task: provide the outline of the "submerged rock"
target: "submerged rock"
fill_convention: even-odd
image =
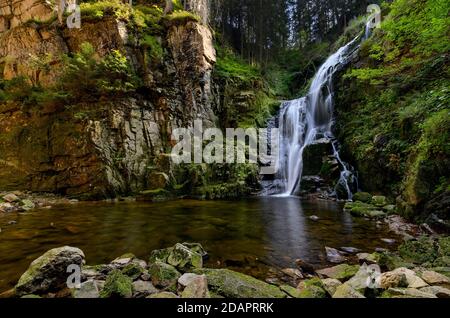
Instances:
[[[341,252],[340,252],[336,249],[328,247],[325,247],[326,252],[327,260],[332,263],[342,263],[346,261],[347,259],[347,258],[343,256]]]
[[[200,269],[193,271],[197,274],[206,275],[209,287],[213,292],[228,298],[283,298],[287,296],[277,287],[266,283],[244,274],[225,269]]]
[[[41,294],[59,290],[66,287],[67,278],[71,274],[66,272],[69,265],[77,265],[81,267],[85,257],[83,252],[77,248],[65,246],[66,247],[57,248],[50,250],[32,262],[28,269],[21,277],[15,287],[16,292],[18,296],[29,294]]]

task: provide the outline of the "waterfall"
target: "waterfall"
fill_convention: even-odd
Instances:
[[[334,156],[340,167],[340,179],[338,184],[342,185],[347,193],[347,200],[353,199],[349,180],[353,180],[354,176],[348,164],[342,161],[339,152],[339,148],[332,132],[334,99],[333,92],[333,75],[348,63],[357,49],[359,41],[357,37],[353,41],[342,47],[335,53],[329,57],[316,73],[308,93],[305,97],[283,103],[279,116],[280,142],[280,149],[278,165],[278,173],[271,186],[271,192],[283,196],[295,195],[300,189],[303,167],[303,154],[306,147],[320,140],[327,139],[332,145]]]

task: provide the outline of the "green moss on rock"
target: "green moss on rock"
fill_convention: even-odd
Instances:
[[[176,290],[176,286],[177,282],[181,275],[176,269],[176,268],[168,264],[157,261],[150,265],[149,272],[153,285],[157,287],[169,290]]]
[[[118,270],[114,270],[107,276],[105,284],[103,288],[100,293],[100,298],[130,298],[132,295],[132,279],[122,273]]]
[[[199,269],[194,271],[196,274],[205,275],[207,276],[209,288],[212,292],[228,298],[285,298],[286,294],[277,287],[266,283],[249,276],[240,273],[225,269]]]
[[[133,263],[129,263],[123,268],[122,273],[123,274],[131,278],[133,281],[140,277],[144,270],[140,265]]]

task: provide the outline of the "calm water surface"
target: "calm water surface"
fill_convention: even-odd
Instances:
[[[125,253],[131,252],[143,259],[147,259],[150,251],[171,246],[178,242],[201,242],[210,255],[206,267],[229,267],[262,278],[266,278],[268,268],[278,268],[293,267],[293,260],[300,258],[317,265],[327,265],[324,250],[325,246],[335,247],[350,246],[371,252],[378,247],[388,248],[381,238],[397,238],[383,225],[377,225],[374,221],[352,218],[349,214],[342,212],[342,206],[337,203],[322,201],[302,201],[297,198],[256,198],[243,201],[232,202],[179,201],[160,203],[84,203],[61,206],[48,210],[35,210],[30,213],[0,215],[0,291],[11,288],[32,261],[49,249],[66,245],[78,247],[85,252],[87,264],[106,263]],[[308,218],[313,215],[320,216],[320,221],[313,221]],[[15,220],[17,224],[8,224]]]

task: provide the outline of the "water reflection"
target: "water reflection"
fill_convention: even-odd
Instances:
[[[0,290],[11,287],[32,260],[51,248],[67,245],[79,247],[84,251],[89,264],[105,263],[124,253],[131,252],[146,260],[151,250],[172,246],[178,242],[190,241],[202,243],[211,254],[207,266],[218,267],[226,266],[258,276],[264,276],[267,272],[266,266],[281,268],[293,266],[294,259],[301,258],[314,264],[325,264],[324,246],[336,247],[351,246],[371,251],[377,247],[388,247],[380,239],[391,235],[386,233],[387,229],[378,225],[374,222],[356,219],[345,213],[337,203],[324,201],[303,202],[296,198],[279,198],[267,197],[235,202],[180,201],[154,204],[134,203],[109,204],[105,203],[91,203],[63,206],[50,210],[38,210],[23,215],[5,214],[0,217]],[[319,221],[310,220],[311,215],[319,216]],[[12,220],[18,221],[16,225],[7,225]]]

